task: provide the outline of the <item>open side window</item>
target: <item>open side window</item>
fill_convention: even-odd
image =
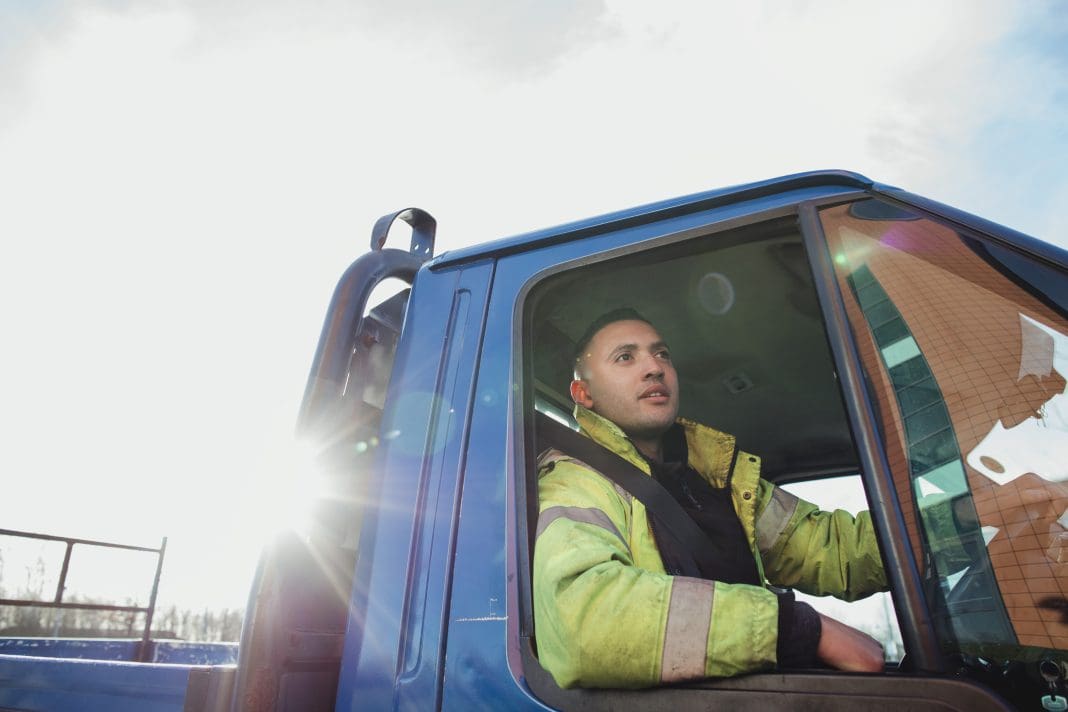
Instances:
[[[585,264],[550,276],[531,289],[525,305],[525,376],[528,383],[529,412],[538,411],[574,427],[568,390],[572,366],[570,358],[575,342],[596,317],[620,306],[631,306],[654,323],[670,347],[680,380],[680,415],[735,435],[741,448],[761,455],[763,477],[780,483],[854,475],[859,467],[797,219],[789,217]],[[645,692],[641,698],[618,691],[561,691],[536,662],[536,633],[529,618],[527,679],[535,693],[553,705],[595,704],[644,707],[657,692]],[[828,672],[822,682],[801,674],[783,688],[781,676],[757,676],[689,685],[683,698],[678,687],[671,688],[674,701],[701,708],[728,690],[787,690],[794,684],[807,694],[818,694],[835,674]],[[536,545],[534,525],[538,517],[536,479],[533,462],[528,464],[527,497],[530,552]],[[894,663],[902,651],[895,624],[881,625]],[[888,600],[879,600],[879,624],[885,624],[887,614]],[[853,621],[867,617],[863,611]]]

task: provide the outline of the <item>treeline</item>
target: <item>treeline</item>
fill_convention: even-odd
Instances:
[[[0,605],[0,636],[140,638],[143,633],[146,613],[138,612]],[[155,609],[152,625],[152,637],[158,639],[173,639],[204,642],[234,642],[239,641],[244,610],[228,608],[180,609],[175,604]],[[4,552],[0,547],[0,598],[31,601],[51,600],[55,589],[46,590],[46,565],[40,556],[33,565],[25,567],[24,582],[13,591],[4,585]],[[108,600],[72,595],[63,599],[64,603],[99,604],[143,607],[148,603],[129,598],[123,601]]]
[[[89,637],[142,637],[146,613],[138,612],[0,605],[0,636]],[[208,642],[239,641],[243,609],[179,609],[175,604],[165,607],[157,607],[153,617],[152,636],[159,639],[175,639]],[[34,601],[43,601],[51,598],[52,590],[46,593],[44,562],[39,558],[34,566],[26,568],[24,583],[11,592],[3,583],[3,552],[0,550],[0,598]],[[64,603],[101,604],[132,606],[145,606],[145,602],[129,598],[123,601],[103,600],[73,595],[64,599]]]
[[[87,637],[138,638],[143,634],[145,614],[137,612],[45,608],[32,606],[5,606],[0,606],[0,636]],[[172,606],[155,610],[152,627],[152,637],[156,639],[173,639],[208,642],[239,641],[244,610],[230,608],[193,610]],[[80,600],[69,602],[88,603],[117,603],[112,601]],[[140,605],[131,600],[117,605]]]
[[[211,642],[219,641],[237,642],[240,636],[244,613],[243,609],[205,609],[197,611],[187,609],[181,610],[173,605],[164,610],[157,610],[152,629],[173,632],[178,639]]]

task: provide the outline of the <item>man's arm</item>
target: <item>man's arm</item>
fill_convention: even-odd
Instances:
[[[861,512],[855,517],[844,510],[822,511],[814,504],[804,501],[764,480],[760,480],[756,526],[757,541],[761,552],[766,576],[773,584],[794,588],[815,595],[831,595],[846,600],[855,600],[887,589],[887,580],[869,512]]]
[[[822,631],[817,652],[820,661],[831,667],[848,672],[883,672],[885,659],[882,646],[873,638],[858,630],[826,616],[820,614]]]
[[[780,667],[795,668],[815,668],[818,662],[837,669],[852,672],[881,672],[884,666],[884,654],[881,645],[874,639],[858,630],[817,612],[807,603],[794,601],[793,591],[780,594],[780,606],[778,656]]]

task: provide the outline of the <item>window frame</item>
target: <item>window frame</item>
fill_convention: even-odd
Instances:
[[[531,315],[527,307],[528,296],[545,281],[562,273],[607,262],[639,252],[650,251],[703,237],[712,239],[717,234],[797,215],[796,205],[791,204],[641,240],[555,264],[534,274],[520,289],[516,298],[513,324],[517,325],[512,337],[513,373],[519,374],[519,396],[513,402],[513,418],[517,426],[512,429],[512,451],[516,454],[515,462],[523,466],[515,468],[516,551],[507,553],[510,561],[518,559],[517,566],[519,627],[518,638],[533,640],[533,614],[531,570],[532,566],[534,524],[537,519],[537,489],[536,470],[537,450],[532,426],[535,397],[532,359],[525,356],[526,345],[531,343]],[[842,195],[826,200],[828,205],[838,202]],[[865,192],[857,191],[848,195],[863,196]]]
[[[920,672],[938,674],[944,672],[944,662],[923,589],[919,566],[916,561],[905,524],[903,511],[895,489],[882,435],[865,379],[865,373],[846,313],[844,298],[838,287],[831,256],[818,214],[819,209],[856,201],[841,201],[818,204],[808,200],[799,206],[799,222],[826,328],[849,422],[857,449],[861,475],[883,556],[894,606],[898,615],[904,646],[912,668]]]

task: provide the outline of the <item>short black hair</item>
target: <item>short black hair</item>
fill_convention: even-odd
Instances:
[[[580,339],[576,343],[572,356],[572,369],[576,366],[595,335],[606,326],[615,322],[630,320],[640,321],[653,326],[653,324],[632,307],[621,307],[609,311],[596,318],[587,328]]]

